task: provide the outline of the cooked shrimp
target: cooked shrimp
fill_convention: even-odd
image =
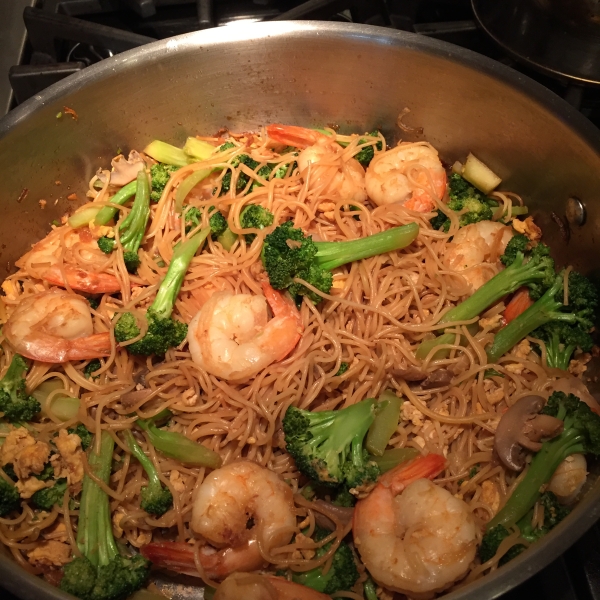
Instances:
[[[214,600],[328,600],[330,596],[323,594],[305,586],[294,583],[280,577],[266,576],[255,573],[234,573],[224,580],[215,594]]]
[[[193,507],[191,525],[193,531],[203,536],[214,548],[203,547],[198,556],[206,575],[212,579],[221,579],[236,571],[252,571],[261,568],[265,563],[258,545],[267,550],[289,543],[296,527],[292,490],[275,473],[250,461],[238,461],[217,469],[207,476],[199,487]],[[199,576],[194,559],[194,548],[186,544],[166,542],[149,544],[142,548],[142,553],[157,566],[194,576]],[[254,526],[248,528],[250,520]]]
[[[298,155],[297,161],[301,176],[307,184],[310,191],[327,198],[334,200],[339,199],[358,202],[363,202],[367,197],[365,189],[365,171],[361,164],[355,159],[344,154],[344,149],[329,136],[317,131],[300,127],[275,124],[267,126],[267,133],[269,138],[276,142],[303,149]]]
[[[477,528],[467,505],[443,488],[429,481],[444,469],[445,459],[437,454],[416,459],[407,465],[402,465],[383,475],[370,495],[356,504],[353,522],[354,542],[365,565],[375,580],[387,589],[406,594],[413,598],[433,596],[434,592],[443,590],[465,574],[475,556],[477,544]]]
[[[209,373],[227,380],[237,380],[251,377],[274,362],[282,360],[294,349],[302,334],[303,326],[299,312],[291,299],[282,293],[275,290],[267,283],[263,283],[264,296],[245,294],[234,294],[228,291],[214,293],[194,317],[190,323],[187,337],[192,359]],[[275,318],[268,319],[267,303],[271,308]]]
[[[441,199],[444,195],[446,188],[446,172],[439,159],[437,151],[427,142],[418,142],[414,143],[402,142],[396,147],[376,155],[368,166],[365,177],[366,190],[369,196],[378,206],[394,203],[398,203],[409,209],[421,212],[430,212],[436,207],[435,199]]]
[[[554,493],[562,504],[571,504],[576,498],[581,491],[587,479],[587,463],[584,455],[580,454],[573,454],[561,462],[549,482],[548,486],[548,490]]]
[[[43,239],[35,244],[31,250],[16,262],[16,266],[24,270],[33,277],[45,280],[54,285],[64,287],[66,282],[72,290],[90,293],[113,293],[121,290],[118,279],[113,275],[105,272],[109,258],[98,248],[97,240],[88,228],[73,229],[66,226],[52,231]],[[62,266],[59,263],[62,255]]]
[[[5,337],[17,352],[28,358],[49,363],[62,363],[74,360],[83,360],[108,356],[111,350],[111,341],[109,332],[94,334],[92,318],[88,302],[81,296],[61,290],[54,290],[30,296],[21,301],[10,316],[3,329]]]
[[[472,292],[476,290],[489,280],[501,270],[501,265],[498,259],[504,252],[508,243],[513,235],[512,228],[497,222],[489,221],[480,221],[480,222],[468,225],[458,230],[451,243],[447,244],[445,253],[443,257],[443,262],[448,268],[457,272],[470,284]]]

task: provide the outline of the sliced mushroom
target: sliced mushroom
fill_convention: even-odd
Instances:
[[[520,399],[504,413],[497,426],[494,445],[497,455],[505,466],[514,471],[521,471],[525,465],[526,449],[536,452],[541,448],[541,440],[551,438],[561,433],[563,428],[563,421],[550,416],[538,414],[544,405],[544,398],[536,395],[529,395]]]
[[[144,166],[144,161],[140,154],[136,151],[132,149],[127,160],[121,153],[110,161],[113,169],[110,173],[110,185],[122,186],[127,184],[136,179],[138,173]],[[100,170],[97,175],[102,184],[106,182],[106,175]]]
[[[429,389],[441,387],[449,385],[453,378],[453,374],[447,369],[441,368],[429,374],[427,378],[421,383],[421,389]]]
[[[126,393],[121,396],[121,402],[124,407],[130,408],[144,401],[149,398],[153,391],[152,389],[144,388],[145,389],[135,390]]]

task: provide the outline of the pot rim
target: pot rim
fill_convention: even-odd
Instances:
[[[0,120],[0,140],[14,130],[32,114],[90,84],[109,78],[119,69],[135,68],[158,59],[164,55],[223,45],[249,39],[256,40],[284,36],[303,39],[319,36],[334,39],[353,39],[359,43],[398,47],[430,54],[481,72],[504,83],[535,102],[563,122],[600,155],[600,132],[580,113],[560,97],[526,76],[494,60],[446,42],[407,32],[366,25],[315,21],[273,21],[208,29],[161,40],[124,52],[90,66],[50,86],[14,109]],[[600,480],[575,508],[569,518],[531,548],[503,567],[445,596],[444,600],[472,600],[496,598],[523,582],[553,561],[588,530],[600,516]],[[9,556],[0,553],[0,582],[3,587],[24,600],[67,600],[72,597],[19,567]]]

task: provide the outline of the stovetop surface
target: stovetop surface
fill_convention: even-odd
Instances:
[[[0,21],[0,115],[56,81],[116,53],[154,40],[209,27],[224,26],[237,21],[258,21],[276,19],[320,19],[364,23],[414,32],[460,45],[499,61],[535,79],[577,107],[595,125],[600,127],[600,88],[584,88],[566,80],[557,80],[518,63],[508,56],[477,27],[469,0],[310,0],[306,2],[291,0],[0,0],[6,14]],[[503,595],[501,600],[600,600],[600,526],[596,526],[559,559],[517,588]],[[6,600],[12,600],[12,596],[4,591],[0,596]]]

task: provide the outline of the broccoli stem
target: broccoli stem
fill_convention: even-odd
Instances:
[[[125,439],[132,455],[139,461],[147,475],[149,480],[149,486],[152,488],[162,489],[162,483],[159,478],[154,465],[150,459],[146,455],[136,441],[130,430],[125,430]]]
[[[546,345],[546,361],[549,368],[557,368],[566,371],[568,368],[571,357],[577,346],[574,344],[570,344],[563,345],[563,348],[560,347],[560,340],[558,334],[554,332],[550,340]]]
[[[79,525],[77,537],[77,543],[80,550],[94,566],[105,565],[113,558],[119,554],[112,532],[109,501],[107,494],[88,476],[84,476],[80,506]],[[96,477],[108,485],[111,471],[114,440],[107,432],[103,431],[100,438],[100,449],[99,453],[91,451],[88,458],[88,463],[91,470]]]
[[[540,488],[549,481],[560,463],[566,458],[572,454],[585,451],[583,437],[575,428],[567,430],[552,440],[545,442],[533,458],[525,476],[511,495],[504,506],[486,526],[487,531],[500,524],[508,528],[520,521],[530,510],[541,495]]]
[[[147,223],[150,215],[150,187],[148,177],[144,169],[137,174],[136,189],[136,196],[131,210],[129,214],[119,226],[119,230],[125,230],[120,239],[123,246],[124,250],[128,252],[137,253],[145,232]]]
[[[472,319],[489,307],[493,305],[506,295],[513,292],[520,287],[533,281],[543,279],[545,275],[535,261],[529,261],[523,265],[524,257],[523,253],[518,253],[516,259],[511,265],[496,275],[492,279],[475,291],[473,295],[445,314],[437,325],[442,325],[454,322]]]
[[[404,248],[415,240],[419,231],[419,226],[416,222],[393,228],[365,238],[342,242],[314,242],[317,249],[316,259],[321,269],[331,270],[349,263],[396,250]]]
[[[183,204],[190,191],[201,181],[207,177],[212,173],[213,169],[200,169],[193,172],[180,183],[176,191],[174,208],[176,213],[181,213],[183,209]]]
[[[474,292],[474,294],[446,313],[438,323],[439,328],[454,322],[466,321],[474,318],[508,294],[513,292],[522,286],[542,279],[546,276],[544,269],[539,267],[537,261],[530,260],[524,264],[524,254],[518,251],[514,262]],[[422,342],[415,354],[417,358],[424,359],[432,349],[439,345],[454,343],[454,334],[444,334],[435,339]]]
[[[159,318],[169,318],[171,314],[189,265],[195,254],[212,230],[208,227],[201,230],[196,234],[184,242],[177,245],[174,250],[172,259],[165,277],[161,283],[155,299],[150,308]]]
[[[116,205],[123,205],[135,195],[137,190],[137,179],[124,186],[110,199],[110,203]],[[95,225],[100,226],[106,225],[115,215],[118,209],[110,206],[106,206],[101,208],[94,218]]]
[[[488,361],[492,364],[534,330],[551,321],[556,320],[575,322],[578,318],[571,313],[562,313],[558,311],[564,305],[554,298],[563,285],[560,276],[540,299],[497,333],[492,344],[487,351]]]

